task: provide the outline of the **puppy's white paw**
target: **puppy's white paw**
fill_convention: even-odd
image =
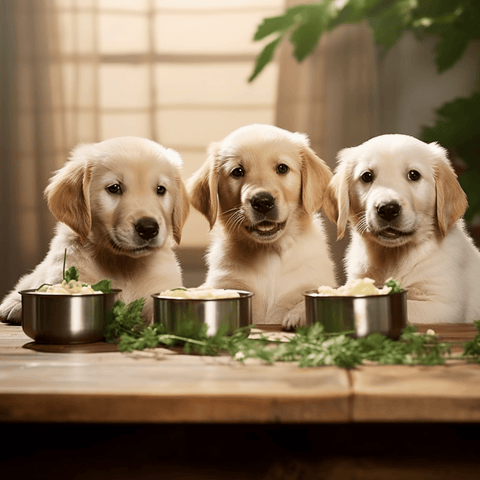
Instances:
[[[288,330],[295,328],[299,326],[302,326],[306,324],[306,317],[305,306],[304,301],[298,304],[284,316],[283,323],[283,327]]]
[[[0,321],[6,323],[21,324],[21,319],[22,311],[21,296],[16,292],[7,296],[0,306]]]

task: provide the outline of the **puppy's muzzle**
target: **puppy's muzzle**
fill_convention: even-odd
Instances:
[[[152,218],[148,217],[143,217],[136,222],[134,226],[136,231],[140,238],[147,241],[157,236],[159,232],[159,226],[156,220]]]
[[[386,221],[386,222],[390,222],[396,219],[401,212],[401,206],[396,202],[388,202],[388,203],[377,206],[377,212],[380,218]]]
[[[275,199],[270,193],[266,192],[261,192],[254,195],[250,201],[252,208],[256,211],[265,215],[272,210],[275,205]]]

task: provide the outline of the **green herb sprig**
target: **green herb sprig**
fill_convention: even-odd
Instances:
[[[480,320],[478,320],[473,322],[477,330],[477,334],[472,340],[465,343],[464,346],[464,350],[461,356],[471,362],[480,363]]]
[[[65,282],[68,283],[73,280],[77,282],[79,281],[79,272],[78,267],[72,266],[66,270],[66,263],[67,249],[65,249],[64,254],[62,275]],[[95,291],[100,291],[103,293],[112,293],[112,282],[107,279],[103,279],[96,283],[89,286],[94,290]],[[43,286],[47,285],[51,286],[51,284],[44,283],[37,288],[37,291],[41,289]],[[88,286],[87,284],[82,283],[82,286]]]
[[[141,316],[144,298],[127,305],[120,301],[116,303],[106,328],[107,341],[118,343],[118,349],[123,352],[128,352],[161,346],[182,348],[185,353],[216,356],[225,353],[241,363],[250,358],[260,360],[268,364],[279,362],[293,362],[302,367],[314,367],[330,365],[346,368],[354,368],[369,362],[384,365],[443,365],[448,358],[459,358],[474,362],[480,362],[480,321],[475,322],[478,333],[472,341],[464,344],[464,351],[460,356],[451,357],[451,345],[439,341],[435,335],[418,333],[416,326],[409,326],[404,329],[399,340],[393,340],[383,335],[375,333],[363,338],[354,338],[347,332],[332,334],[325,332],[323,325],[317,323],[311,326],[298,328],[294,336],[287,341],[273,340],[264,334],[260,334],[257,338],[249,338],[253,326],[238,329],[231,335],[227,334],[226,328],[220,328],[214,336],[207,336],[207,326],[186,318],[180,319],[173,331],[168,331],[164,324],[147,325]]]
[[[391,287],[391,289],[390,293],[400,293],[404,291],[402,287],[401,286],[401,282],[393,279],[389,279],[386,283],[385,281],[385,286],[390,287]]]

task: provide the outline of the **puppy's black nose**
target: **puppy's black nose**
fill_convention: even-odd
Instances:
[[[266,214],[268,212],[274,207],[275,203],[275,199],[270,193],[266,192],[261,192],[254,195],[250,202],[254,210],[260,213]]]
[[[140,237],[145,240],[149,240],[157,236],[159,232],[159,226],[155,219],[147,217],[145,217],[138,220],[134,225],[135,229]]]
[[[379,216],[386,221],[390,222],[398,216],[401,210],[401,206],[396,202],[390,202],[385,204],[384,204],[377,207],[377,211]]]

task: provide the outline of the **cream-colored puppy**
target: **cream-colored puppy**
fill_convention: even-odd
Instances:
[[[383,135],[371,139],[359,146],[342,150],[338,156],[338,166],[329,187],[329,197],[324,210],[337,225],[339,239],[343,236],[349,222],[352,241],[347,250],[345,261],[347,279],[370,277],[380,286],[391,277],[402,282],[402,286],[407,290],[407,305],[409,322],[416,324],[469,322],[480,319],[480,297],[477,292],[480,281],[480,254],[465,231],[462,217],[467,207],[467,199],[447,158],[446,151],[436,143],[427,144],[408,135]]]
[[[309,147],[307,136],[299,133],[292,133],[274,126],[256,124],[243,127],[230,134],[221,142],[210,146],[207,161],[186,183],[193,206],[207,218],[213,230],[213,238],[207,257],[208,269],[206,284],[218,288],[232,288],[253,291],[253,323],[283,324],[288,329],[305,323],[304,291],[323,285],[335,285],[334,267],[330,257],[320,217],[316,213],[322,206],[324,193],[332,174],[327,165],[315,155]]]
[[[103,279],[111,279],[113,287],[122,290],[120,296],[126,303],[145,296],[144,318],[150,320],[152,316],[151,294],[182,285],[181,271],[172,248],[174,239],[179,244],[183,225],[189,213],[189,201],[180,173],[182,161],[178,153],[149,140],[136,137],[120,137],[93,144],[82,145],[73,150],[70,160],[55,174],[46,190],[49,208],[59,222],[47,256],[33,272],[22,277],[0,306],[0,321],[18,323],[21,319],[21,290],[38,288],[43,283],[55,284],[62,280],[64,251],[67,250],[67,266],[78,267],[80,281],[91,284]]]

